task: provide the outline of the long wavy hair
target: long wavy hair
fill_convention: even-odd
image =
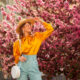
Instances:
[[[24,37],[24,33],[23,33],[22,29],[26,23],[25,23],[21,25],[19,35],[19,39],[23,38]],[[33,27],[30,22],[26,22],[29,24]],[[32,30],[30,33],[30,35],[32,35],[33,29]]]

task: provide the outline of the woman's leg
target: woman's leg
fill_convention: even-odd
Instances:
[[[29,80],[27,78],[27,74],[26,73],[21,71],[20,77],[16,80]]]
[[[42,80],[41,75],[41,73],[39,69],[38,64],[36,57],[36,55],[31,56],[29,58],[31,57],[30,62],[31,60],[30,64],[31,62],[28,73],[30,80]]]
[[[42,80],[41,75],[42,74],[38,73],[37,74],[34,72],[30,72],[29,76],[30,80]]]
[[[31,67],[30,70],[28,73],[30,80],[42,80],[41,76],[41,72],[39,70],[38,64],[36,63],[32,65],[32,69]]]

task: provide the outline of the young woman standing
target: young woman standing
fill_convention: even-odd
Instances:
[[[13,54],[15,58],[15,62],[19,67],[20,65],[21,74],[19,78],[16,80],[27,80],[27,76],[29,76],[30,80],[42,80],[40,71],[39,71],[37,59],[37,54],[39,50],[41,44],[44,40],[50,36],[54,29],[53,28],[51,25],[43,21],[38,18],[32,18],[28,19],[24,19],[20,21],[16,30],[16,31],[19,35],[19,36],[21,43],[21,47],[20,44],[19,40],[16,40],[13,45]],[[46,30],[43,32],[36,32],[33,34],[31,34],[33,26],[36,21],[40,22],[45,28]]]

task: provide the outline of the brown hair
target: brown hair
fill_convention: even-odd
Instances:
[[[19,33],[19,39],[23,38],[24,35],[22,29],[26,23],[25,23],[21,25]],[[27,23],[31,25],[30,21],[29,23],[28,21]]]

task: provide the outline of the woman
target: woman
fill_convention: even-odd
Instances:
[[[50,36],[53,31],[53,27],[49,24],[40,20],[39,18],[31,18],[29,19],[25,19],[20,21],[16,30],[16,31],[19,35],[20,40],[21,40],[21,45],[19,41],[19,40],[16,40],[13,45],[13,54],[15,58],[15,63],[19,65],[17,66],[20,66],[21,74],[19,78],[16,80],[27,80],[27,76],[29,76],[30,80],[42,80],[41,78],[41,74],[38,67],[37,57],[37,53],[39,49],[42,42],[49,36]],[[42,32],[35,32],[33,35],[31,34],[33,26],[36,21],[41,22],[41,24],[45,27],[46,31]]]

